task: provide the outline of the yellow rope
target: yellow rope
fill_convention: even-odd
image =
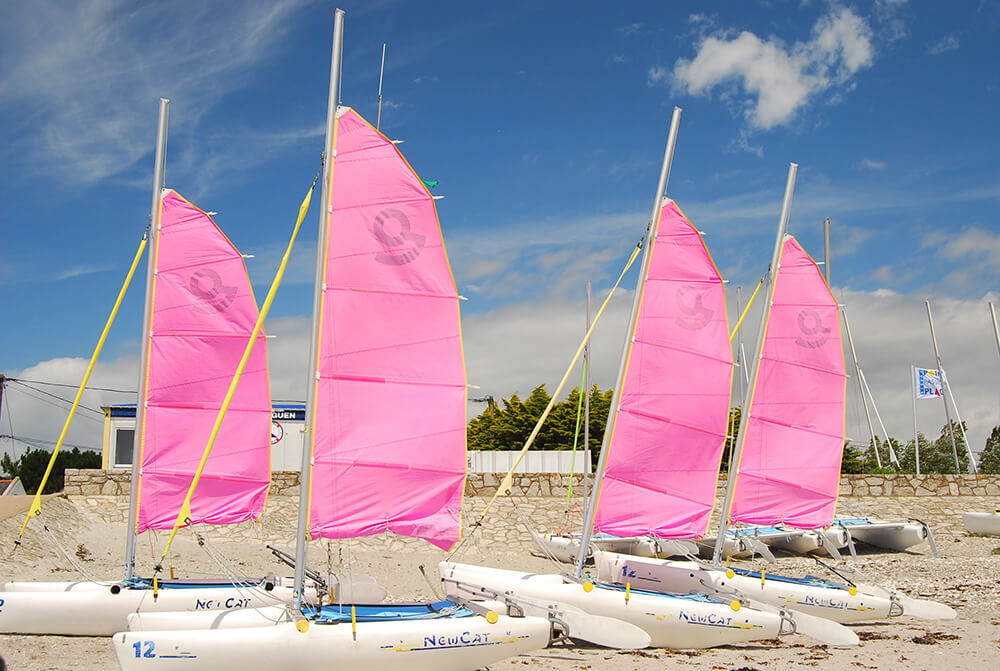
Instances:
[[[107,321],[96,346],[56,444],[36,493],[15,542],[19,542],[32,516],[41,514],[41,499],[42,493],[56,461],[57,456],[68,432],[71,423],[108,334],[146,246],[148,236],[144,235]]]
[[[622,280],[641,250],[641,244],[636,246],[629,260],[609,294],[596,314],[592,323],[558,386],[552,395],[549,403],[539,419],[514,463],[504,477],[497,490],[481,514],[480,521],[484,519],[491,506],[500,495],[508,493],[512,485],[512,475],[537,436],[544,422],[551,411],[590,339],[597,324]]]
[[[300,207],[297,220],[287,247],[259,315],[244,352],[218,413],[201,460],[190,485],[160,559],[160,565],[165,560],[178,529],[187,524],[191,514],[190,505],[193,493],[199,481],[221,427],[223,420],[231,402],[252,350],[279,287],[300,226],[308,210],[316,181],[315,179]],[[162,567],[158,565],[157,570]]]
[[[730,342],[734,339],[739,329],[763,284],[765,278],[762,278],[755,289],[734,328],[729,338]]]

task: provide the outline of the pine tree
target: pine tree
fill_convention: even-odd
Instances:
[[[986,442],[984,449],[980,457],[980,473],[996,474],[1000,473],[1000,424],[992,429],[992,431]]]

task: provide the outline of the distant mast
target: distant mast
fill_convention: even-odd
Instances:
[[[729,524],[729,519],[735,491],[735,482],[739,469],[739,464],[746,436],[747,415],[749,414],[750,398],[757,375],[769,312],[773,283],[788,221],[797,173],[798,164],[790,163],[784,196],[775,243],[766,278],[765,294],[769,297],[763,307],[756,343],[756,351],[752,361],[749,385],[741,402],[741,419],[727,477],[727,486],[720,518],[720,526],[713,554],[712,563],[719,564]]]
[[[378,92],[378,106],[377,115],[376,130],[380,130],[380,126],[382,102],[382,89],[384,70],[386,47],[386,43],[383,43]]]

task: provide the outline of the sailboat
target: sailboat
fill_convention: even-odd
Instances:
[[[163,152],[169,101],[161,100],[149,252],[146,319],[144,323],[136,433],[139,456],[133,468],[125,579],[120,581],[12,582],[5,585],[4,607],[0,611],[0,632],[73,635],[110,635],[124,628],[128,614],[140,611],[215,610],[269,605],[293,600],[292,585],[275,578],[257,578],[184,581],[135,576],[135,541],[138,533],[172,527],[230,378],[256,320],[257,307],[242,256],[208,215],[173,190],[161,188]],[[204,483],[192,501],[187,524],[226,525],[256,520],[262,512],[270,480],[270,396],[268,387],[266,346],[262,332],[254,347],[247,372],[236,392],[234,407],[220,430],[219,448],[205,466]]]
[[[777,240],[769,272],[773,274],[769,299],[762,319],[751,385],[743,407],[749,409],[741,423],[715,553],[715,565],[692,561],[664,561],[596,551],[594,555],[600,576],[615,583],[629,582],[647,589],[672,591],[695,590],[710,594],[744,598],[844,623],[905,614],[932,619],[954,618],[954,611],[942,604],[921,600],[857,580],[796,578],[718,565],[730,520],[762,525],[782,524],[805,529],[823,528],[832,521],[837,497],[843,438],[844,367],[837,304],[816,265],[793,237],[784,235],[797,165],[791,165]]]
[[[228,617],[208,625],[177,612],[177,629],[122,632],[112,638],[122,669],[157,667],[271,669],[277,665],[284,669],[472,669],[549,644],[553,624],[548,617],[506,615],[507,603],[446,600],[431,603],[370,605],[339,603],[323,606],[307,605],[302,595],[307,537],[340,539],[390,532],[425,540],[444,549],[459,540],[461,500],[465,482],[465,423],[466,385],[459,324],[459,300],[447,259],[433,197],[393,143],[351,108],[337,106],[344,12],[336,11],[323,186],[307,404],[307,444],[303,459],[296,570],[296,606],[271,619],[273,609],[259,613],[256,623]]]
[[[698,233],[674,202],[664,197],[681,111],[675,108],[661,176],[647,234],[647,241],[626,344],[591,498],[575,575],[536,575],[444,561],[438,569],[446,583],[480,585],[493,591],[572,605],[589,613],[623,620],[645,629],[656,647],[701,648],[773,638],[798,631],[820,637],[824,642],[836,645],[857,645],[857,636],[838,625],[829,626],[780,608],[759,607],[740,596],[705,594],[693,589],[661,590],[628,579],[593,581],[583,578],[583,564],[593,531],[622,536],[688,537],[705,533],[711,512],[718,464],[725,440],[732,369],[722,281]],[[672,417],[663,412],[664,402],[678,409]]]

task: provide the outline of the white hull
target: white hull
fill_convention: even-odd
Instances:
[[[624,590],[597,586],[588,592],[583,585],[567,582],[559,575],[532,574],[470,565],[441,562],[438,567],[449,593],[455,593],[455,582],[485,587],[500,593],[548,604],[565,604],[591,614],[617,619],[638,626],[649,635],[652,647],[666,647],[676,649],[697,649],[774,638],[781,634],[784,620],[778,614],[745,608],[734,611],[728,600],[721,602],[634,591],[627,595]]]
[[[928,539],[928,530],[923,524],[914,522],[893,522],[871,518],[860,520],[849,520],[837,521],[838,526],[842,524],[854,540],[874,546],[897,551],[903,551]]]
[[[636,556],[665,558],[673,556],[681,557],[697,553],[697,546],[687,541],[660,540],[647,537],[598,537],[591,539],[591,546],[604,551],[636,555]],[[540,545],[547,554],[564,563],[575,564],[579,553],[580,543],[579,536],[566,534],[550,534],[542,535],[532,532],[535,542]],[[592,552],[588,552],[587,559],[592,558]]]
[[[128,632],[115,634],[112,640],[121,669],[128,671],[155,668],[197,670],[238,669],[242,671],[323,671],[386,671],[391,668],[411,671],[446,671],[473,670],[509,657],[546,647],[550,637],[550,624],[547,619],[535,617],[512,617],[501,615],[495,625],[480,616],[399,621],[357,622],[355,636],[350,622],[335,624],[311,624],[304,633],[297,630],[295,622],[282,622],[273,626],[195,631]]]
[[[667,592],[711,590],[718,594],[732,596],[735,591],[752,599],[842,623],[870,621],[904,614],[927,619],[952,619],[956,613],[942,604],[895,595],[879,588],[859,585],[852,591],[851,587],[816,581],[791,579],[770,575],[743,575],[737,572],[710,568],[697,563],[640,558],[610,553],[595,553],[595,562],[601,579],[616,582],[629,582],[637,588]]]
[[[109,588],[94,589],[82,587],[67,591],[21,591],[5,592],[0,595],[0,633],[96,636],[109,636],[126,628],[128,615],[137,612],[178,611],[216,611],[257,608],[288,602],[292,600],[292,588],[276,586],[271,592],[258,588],[227,587],[162,588],[154,599],[152,589],[136,589],[122,588],[116,594]]]
[[[271,626],[281,622],[293,621],[289,605],[275,605],[259,608],[213,611],[168,611],[158,612],[142,611],[129,614],[126,619],[126,631],[134,631],[203,630],[208,629],[223,629]]]
[[[971,533],[976,533],[1000,536],[1000,513],[995,512],[991,513],[967,512],[963,514],[963,522],[967,530]]]
[[[826,539],[826,543],[838,550],[845,548],[850,540],[848,533],[840,527],[813,530],[777,529],[758,530],[753,527],[742,527],[729,530],[722,551],[722,557],[745,558],[755,554],[744,538],[757,540],[774,550],[783,551],[795,554],[828,554],[820,534]],[[711,557],[713,552],[716,539],[712,537],[707,537],[698,542],[702,556]]]
[[[4,583],[2,591],[9,592],[70,592],[107,590],[116,585],[122,585],[121,581],[109,581],[15,581]],[[294,582],[294,578],[288,577],[267,578],[266,582],[276,587],[292,588]],[[168,581],[179,585],[185,582],[181,580]],[[187,584],[197,584],[196,580]],[[253,582],[257,582],[256,578]]]

